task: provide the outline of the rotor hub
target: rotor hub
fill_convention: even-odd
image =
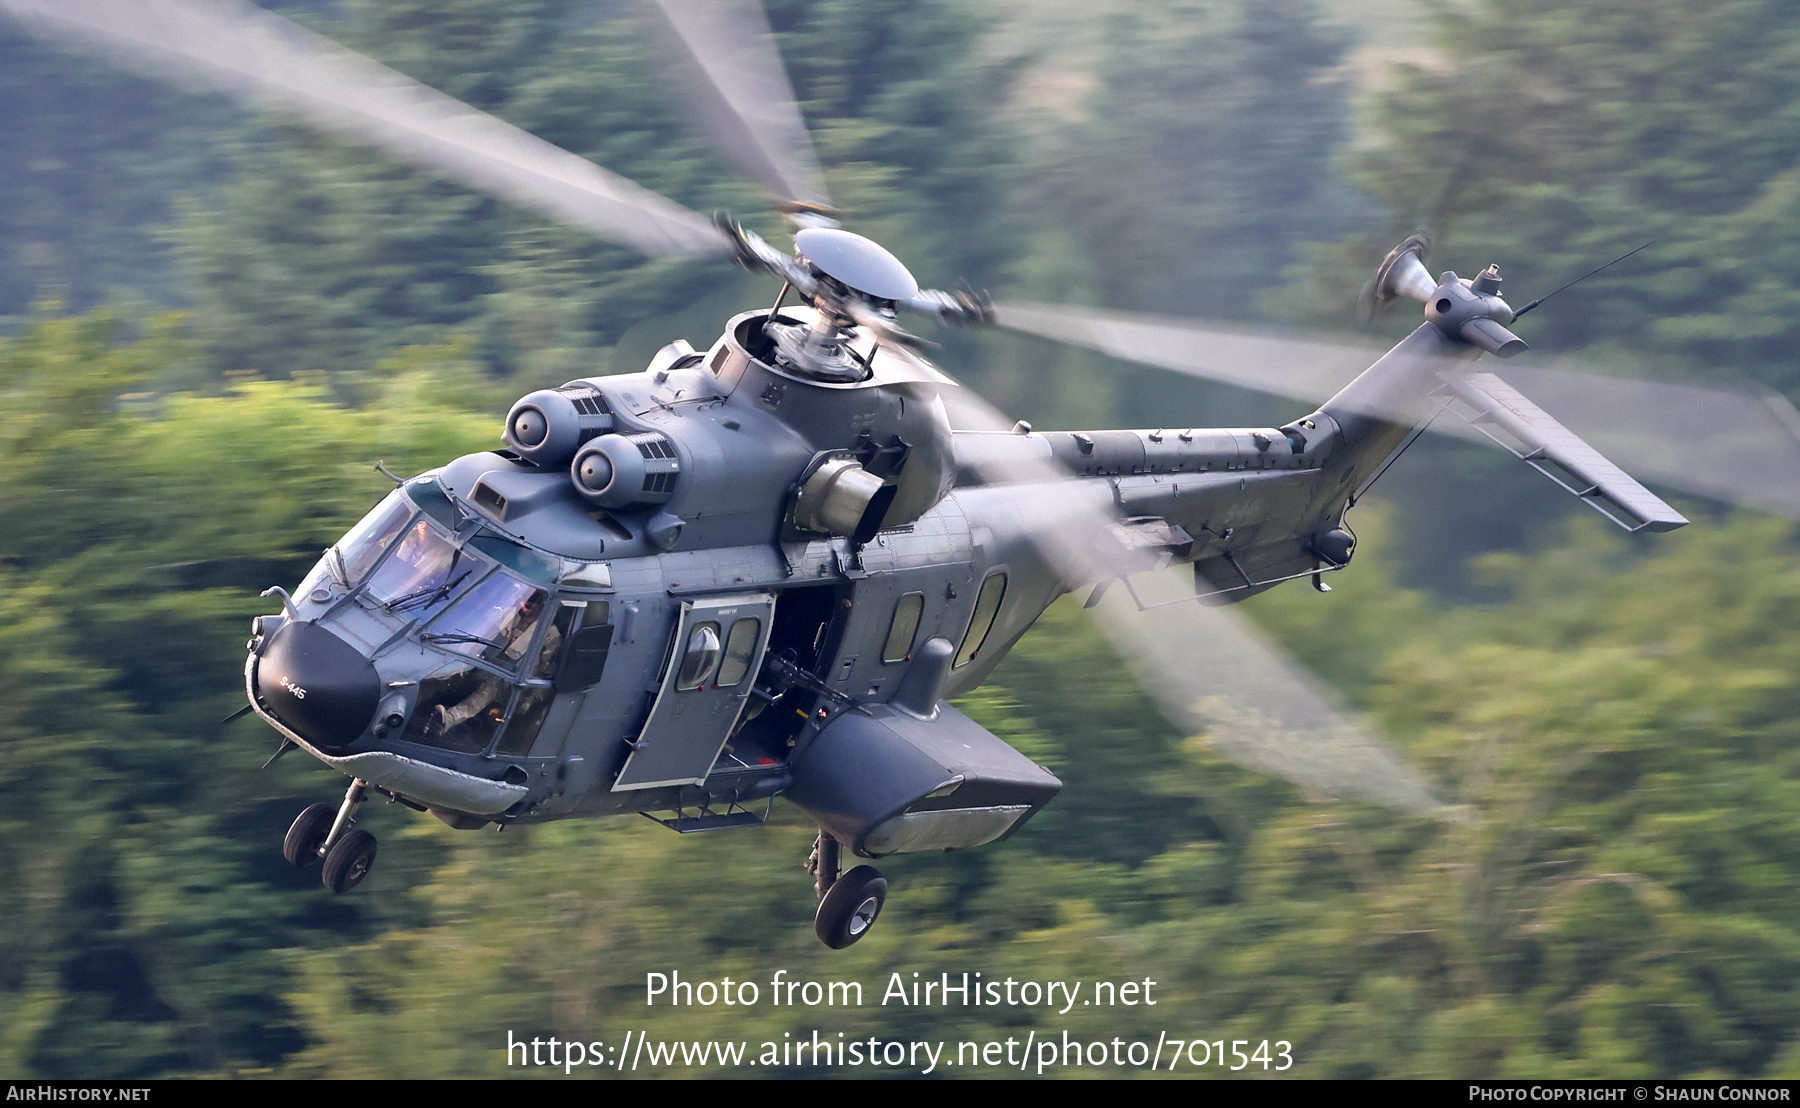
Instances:
[[[800,375],[818,380],[836,383],[855,382],[866,379],[872,372],[870,365],[850,347],[850,334],[831,319],[829,311],[821,311],[816,322],[797,324],[781,323],[772,318],[764,325],[764,332],[774,343],[780,361]]]

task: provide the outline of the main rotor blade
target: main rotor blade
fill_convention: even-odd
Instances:
[[[1135,576],[1132,587],[1148,608],[1139,613],[1121,588],[1110,589],[1093,611],[1101,628],[1165,716],[1189,733],[1202,736],[1230,761],[1326,794],[1361,800],[1408,814],[1433,814],[1446,808],[1418,772],[1398,754],[1354,723],[1335,693],[1320,683],[1235,609],[1176,603],[1193,590],[1178,572]]]
[[[1249,389],[1286,396],[1316,404],[1328,399],[1380,356],[1385,348],[1376,345],[1280,336],[1265,332],[1233,329],[1177,318],[1023,302],[998,302],[994,305],[996,326],[1092,349],[1118,358]]]
[[[1123,588],[1111,588],[1094,612],[1097,624],[1165,716],[1185,732],[1202,735],[1230,761],[1318,792],[1367,802],[1409,814],[1438,813],[1445,809],[1422,776],[1392,749],[1355,723],[1330,691],[1305,675],[1304,668],[1232,609],[1201,606],[1173,575],[1150,573],[1132,577],[1132,587],[1146,604],[1168,603],[1135,612]],[[1118,521],[1101,506],[1111,498],[1070,495],[1073,476],[1048,457],[1019,453],[1008,464],[989,459],[976,465],[982,481],[1006,485],[1009,498],[1039,523],[1032,540],[1049,565],[1070,582],[1110,581],[1115,573],[1090,540]],[[941,394],[953,425],[966,431],[1004,431],[1009,421],[964,387]]]
[[[1679,491],[1800,519],[1800,413],[1777,394],[1740,389],[1638,380],[1513,361],[1482,361],[1478,367],[1496,373],[1628,472],[1642,480]],[[997,324],[1015,331],[1083,346],[1112,356],[1318,405],[1333,395],[1381,354],[1380,347],[1353,340],[1260,333],[1176,318],[1009,301],[996,305]],[[1471,441],[1488,443],[1478,431],[1457,418],[1439,417],[1430,430]]]
[[[748,176],[771,189],[780,199],[815,207],[829,207],[829,197],[807,128],[798,108],[761,5],[743,0],[656,0],[652,6],[662,14],[666,52],[680,75],[679,86],[694,118],[722,153]]]
[[[728,243],[706,218],[600,167],[242,0],[0,0],[0,8],[33,32],[81,50],[100,53],[173,81],[202,85],[294,114],[342,137],[377,148],[427,170],[650,255],[720,255]]]

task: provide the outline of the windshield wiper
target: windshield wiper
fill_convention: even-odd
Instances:
[[[476,643],[495,649],[504,650],[506,645],[498,641],[471,634],[456,632],[428,632],[420,636],[420,641],[435,643]]]
[[[442,584],[421,589],[404,595],[386,603],[383,608],[389,611],[399,611],[407,607],[426,605],[447,595],[457,587],[468,576],[470,571],[466,571],[460,577]]]

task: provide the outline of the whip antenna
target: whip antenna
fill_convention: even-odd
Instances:
[[[1657,240],[1651,240],[1644,244],[1563,285],[1545,296],[1534,300],[1517,310],[1513,318],[1517,319],[1557,294],[1654,244]]]

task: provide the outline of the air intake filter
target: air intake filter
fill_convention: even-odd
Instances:
[[[514,404],[507,418],[503,438],[509,448],[534,464],[548,468],[569,464],[583,443],[612,429],[613,420],[603,395],[591,386],[573,383],[553,390],[541,390],[527,395]]]

